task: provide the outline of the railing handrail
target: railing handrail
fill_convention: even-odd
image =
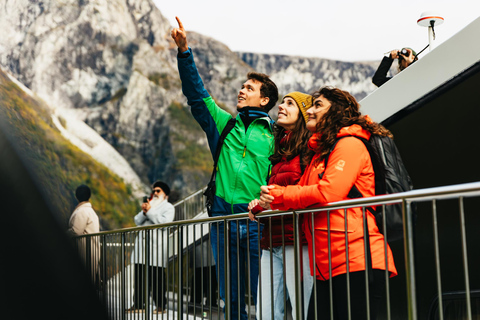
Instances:
[[[173,204],[174,207],[180,206],[181,205],[188,200],[194,197],[200,193],[203,193],[206,188],[206,187],[203,188],[198,190],[181,200]]]
[[[274,211],[267,211],[256,214],[257,217],[264,217],[290,214],[294,212],[300,214],[333,210],[339,208],[347,208],[398,203],[405,201],[409,202],[416,201],[426,201],[433,196],[436,200],[453,198],[461,194],[465,197],[480,195],[480,182],[473,182],[448,186],[436,187],[415,190],[399,193],[369,197],[345,200],[325,204],[324,206],[315,208],[310,208],[298,210]],[[248,213],[239,213],[239,214],[184,220],[180,220],[167,223],[118,229],[99,232],[100,233],[76,236],[79,238],[99,235],[124,233],[128,232],[154,229],[191,224],[195,224],[225,220],[236,220],[248,218]],[[198,194],[202,189],[194,194]]]

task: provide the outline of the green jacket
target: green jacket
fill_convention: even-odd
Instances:
[[[227,136],[222,147],[218,162],[216,181],[216,194],[212,209],[212,215],[220,215],[247,212],[248,203],[252,200],[259,197],[260,185],[266,185],[270,167],[269,157],[273,152],[273,147],[272,119],[267,116],[256,118],[248,127],[247,132],[241,117],[237,116],[235,126]],[[190,48],[186,53],[178,54],[178,67],[182,84],[182,90],[187,99],[194,117],[206,133],[211,153],[214,155],[221,132],[232,117],[229,113],[219,107],[205,89],[194,62],[192,53]]]

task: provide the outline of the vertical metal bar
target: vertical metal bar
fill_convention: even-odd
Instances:
[[[196,267],[197,263],[196,258],[196,249],[197,251],[196,242],[196,227],[197,226],[193,225],[193,260],[193,273],[193,280],[193,284],[191,292],[192,296],[193,294],[193,299],[194,308],[193,315],[195,315],[197,301],[196,300],[196,293],[197,289],[196,287],[197,283],[196,278]],[[187,235],[187,244],[188,242],[188,233]],[[187,311],[187,317],[188,315],[188,309]]]
[[[251,292],[252,288],[251,287],[251,283],[250,278],[251,280],[250,250],[250,242],[249,223],[249,218],[245,219],[246,226],[247,244],[247,273],[244,279],[245,279],[247,286],[247,298],[248,304],[246,305],[247,309],[247,315],[249,319],[251,316],[251,300],[252,296]],[[260,238],[256,240],[260,241]]]
[[[469,277],[468,262],[467,251],[466,232],[465,225],[464,206],[464,202],[463,197],[459,197],[460,215],[460,222],[462,242],[462,252],[463,258],[465,287],[466,301],[466,305],[467,319],[470,320],[472,319],[471,306],[470,288],[469,283]]]
[[[106,236],[102,237],[102,250],[104,258],[103,260],[102,267],[102,275],[101,279],[104,279],[103,294],[103,301],[105,306],[107,306],[107,279],[106,264],[107,266],[106,259],[107,255],[106,254]]]
[[[312,257],[313,261],[312,262],[314,278],[313,285],[314,307],[314,319],[318,319],[317,297],[317,280],[316,282],[317,276],[316,258],[315,241],[315,236],[314,232],[315,228],[315,224],[314,213],[310,213],[311,221],[311,228],[312,250]],[[329,219],[328,222],[328,231],[330,228],[329,223]],[[328,220],[329,218],[329,213],[327,213],[328,215]],[[331,261],[331,257],[329,257],[330,262]],[[330,246],[329,249],[330,251]]]
[[[163,268],[162,280],[163,286],[163,290],[161,298],[161,304],[164,310],[168,310],[169,296],[168,284],[169,274],[169,259],[168,255],[169,245],[169,238],[168,227],[167,230],[167,235],[165,238],[165,231],[166,227],[161,229],[162,243],[161,253],[162,259],[162,266],[166,260],[166,264]],[[166,245],[163,243],[166,238]],[[164,314],[162,314],[162,319],[164,318]],[[167,312],[167,319],[169,316]],[[166,296],[166,301],[164,300]]]
[[[136,232],[136,237],[138,240],[138,250],[136,250],[136,259],[139,263],[134,264],[135,273],[133,274],[136,286],[134,292],[134,296],[139,304],[134,307],[139,310],[143,308],[142,299],[143,301],[143,290],[141,290],[143,287],[143,277],[140,276],[144,273],[139,271],[140,269],[144,270],[140,261],[140,254],[144,249],[143,243],[144,239],[142,231]],[[138,313],[134,315],[138,320],[139,316]],[[143,257],[143,252],[142,255]]]
[[[350,281],[349,260],[349,251],[348,244],[349,246],[348,235],[348,219],[347,217],[348,213],[347,209],[344,209],[344,219],[345,239],[345,243],[346,265],[346,273],[347,295],[347,301],[348,315],[348,319],[351,319],[351,308],[350,289]],[[329,276],[331,281],[332,279],[331,273]]]
[[[225,280],[224,278],[225,288],[225,320],[231,320],[232,316],[231,295],[231,284],[230,257],[230,222],[226,219],[224,219],[224,274]]]
[[[291,306],[295,308],[296,319],[303,319],[302,296],[303,291],[302,288],[301,265],[300,265],[302,257],[301,252],[301,246],[299,234],[299,215],[295,211],[292,213],[293,217],[294,239],[294,254],[295,260],[294,264],[295,284],[295,295],[296,297],[295,302],[295,306]],[[284,279],[284,283],[287,281]],[[286,304],[283,305],[286,306]]]
[[[209,304],[209,311],[210,309],[209,318],[211,320],[212,318],[212,307],[213,299],[215,299],[214,294],[213,296],[212,277],[212,260],[211,245],[209,247],[208,244],[209,243],[211,244],[211,238],[209,233],[208,238],[208,240],[206,248],[207,248],[207,253],[208,273],[208,277],[209,281],[208,282],[209,288],[208,292]],[[202,237],[203,235],[203,224],[201,225],[202,229]],[[217,304],[218,306],[218,301]]]
[[[287,300],[286,293],[287,292],[286,285],[286,268],[285,253],[286,255],[285,248],[285,239],[284,220],[285,215],[282,215],[281,218],[282,241],[282,251],[283,279],[283,302],[284,308],[287,304]],[[287,314],[288,313],[284,312],[284,320],[288,319],[287,318]]]
[[[183,296],[182,292],[184,283],[183,278],[183,243],[183,236],[184,226],[179,226],[178,229],[179,230],[178,235],[178,319],[181,320],[182,318],[184,306],[183,300]]]
[[[369,284],[369,268],[373,268],[373,257],[371,260],[367,255],[368,249],[370,252],[370,257],[371,255],[371,248],[368,247],[369,241],[369,233],[368,222],[367,220],[368,218],[366,210],[366,206],[362,207],[363,226],[364,232],[364,245],[365,267],[365,283],[366,289],[365,287],[366,295],[366,303],[367,319],[370,319],[370,307]],[[370,262],[372,262],[372,266],[370,266]]]
[[[219,256],[220,250],[220,238],[218,237],[220,228],[219,223],[220,225],[219,221],[216,222],[217,236],[217,240],[215,246],[216,244],[217,250],[216,268],[217,286],[217,293],[218,311],[219,315],[220,313],[220,302],[221,304],[220,294],[221,288],[220,290],[221,285],[220,264],[220,254]],[[226,311],[226,306],[224,301],[224,306]],[[225,269],[224,267],[224,271],[225,273]]]
[[[184,212],[183,216],[183,220],[187,220],[188,218],[187,212],[186,201],[183,201],[183,209],[184,207],[183,214]]]
[[[390,297],[389,276],[388,245],[387,240],[388,236],[387,232],[386,223],[385,209],[386,209],[385,205],[382,205],[382,212],[383,220],[382,218],[383,226],[384,239],[385,269],[385,280],[386,300],[387,316],[387,320],[391,320],[391,314]]]
[[[201,274],[200,272],[201,285],[200,292],[201,292],[200,297],[201,313],[203,318],[204,312],[204,300],[203,293],[207,291],[205,290],[204,286],[205,284],[204,281],[204,271],[206,270],[205,265],[203,247],[203,231],[202,224],[200,224],[200,259],[201,257],[200,265]]]
[[[150,281],[151,276],[150,275],[150,257],[151,247],[150,243],[151,239],[151,235],[150,234],[151,230],[145,230],[145,249],[146,247],[144,259],[145,257],[145,278],[144,282],[145,286],[144,290],[145,294],[144,300],[145,302],[145,318],[148,320],[150,319],[150,301],[149,296],[150,290],[149,285],[151,285],[149,279]]]
[[[174,236],[172,236],[172,243],[173,241],[172,248],[172,269],[171,273],[172,275],[171,279],[172,289],[172,310],[177,310],[176,307],[176,303],[178,303],[177,299],[175,299],[176,290],[176,274],[177,266],[176,266],[178,262],[176,257],[175,256],[175,250],[176,246],[178,249],[178,239]],[[175,227],[174,230],[173,234],[178,236],[178,227]],[[170,227],[168,230],[168,235],[172,234]],[[177,233],[175,233],[175,230],[177,230]]]
[[[156,235],[156,243],[155,250],[157,251],[152,254],[152,260],[154,256],[155,258],[156,256],[156,266],[155,270],[156,276],[153,278],[157,281],[156,282],[152,288],[152,293],[154,289],[156,293],[152,296],[156,297],[155,301],[154,301],[156,308],[157,313],[156,318],[158,318],[158,312],[164,308],[160,306],[159,299],[159,283],[164,283],[159,281],[159,270],[163,270],[160,266],[159,246],[161,243],[159,236],[160,229],[156,228],[154,231]],[[155,313],[154,316],[155,318]]]
[[[433,223],[434,241],[435,257],[436,275],[438,295],[438,300],[439,320],[443,320],[443,302],[442,295],[441,276],[440,261],[439,244],[438,231],[437,214],[436,201],[434,198],[432,201],[432,215]]]
[[[327,233],[328,249],[328,253],[329,275],[329,301],[330,315],[330,319],[332,320],[334,319],[333,298],[333,282],[331,277],[332,271],[332,266],[331,245],[331,220],[330,222],[331,216],[330,211],[331,210],[327,211]]]
[[[117,311],[120,307],[121,305],[120,296],[117,294],[120,289],[121,281],[121,277],[116,277],[117,273],[116,273],[119,263],[120,255],[117,254],[116,250],[118,250],[116,244],[117,246],[118,240],[118,235],[112,235],[112,240],[114,240],[110,243],[111,247],[110,251],[112,251],[114,255],[114,262],[111,267],[111,272],[112,278],[115,284],[115,289],[114,308],[114,314],[116,319],[119,319],[121,315]]]
[[[404,226],[404,237],[405,255],[407,290],[408,315],[408,319],[413,320],[417,319],[416,292],[415,284],[414,253],[413,232],[413,228],[411,212],[411,204],[403,200],[402,205],[403,218]]]
[[[269,266],[270,270],[269,275],[270,293],[270,311],[273,316],[274,314],[274,306],[275,302],[274,295],[274,289],[273,280],[274,282],[273,275],[273,250],[272,245],[273,247],[272,235],[272,231],[271,233],[272,227],[272,217],[268,217],[269,223],[269,260],[270,258]]]
[[[258,258],[259,272],[258,281],[259,285],[258,287],[259,289],[257,295],[258,307],[257,314],[259,314],[260,315],[259,320],[263,320],[263,312],[262,299],[263,295],[262,278],[262,274],[261,270],[262,270],[261,260],[262,252],[260,240],[257,243]],[[261,240],[260,223],[258,217],[257,220],[257,238]]]
[[[239,256],[240,248],[240,222],[241,221],[237,220],[235,221],[236,225],[236,259],[237,277],[236,281],[237,291],[237,316],[238,320],[240,320],[241,311],[241,302],[245,297],[241,297],[240,275],[241,271],[240,266]],[[245,263],[244,260],[243,263]]]
[[[121,300],[120,305],[120,309],[121,319],[124,320],[125,318],[125,298],[126,300],[125,294],[126,290],[125,272],[126,268],[125,263],[125,233],[121,232],[121,262],[120,271],[119,275],[121,276],[121,289],[120,298]]]

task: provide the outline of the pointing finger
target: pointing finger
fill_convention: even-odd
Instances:
[[[181,29],[183,32],[184,28],[183,23],[181,21],[178,17],[176,17],[177,23],[178,21],[179,29]]]

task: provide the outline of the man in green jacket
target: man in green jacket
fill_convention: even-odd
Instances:
[[[272,119],[268,116],[268,112],[278,100],[278,89],[266,74],[251,72],[238,94],[237,109],[239,113],[234,127],[226,137],[219,156],[216,180],[216,191],[211,212],[213,217],[248,212],[248,203],[259,196],[259,188],[266,182],[270,165],[269,157],[273,151]],[[194,61],[192,49],[188,47],[186,33],[181,22],[177,17],[179,28],[173,29],[171,34],[178,48],[178,66],[183,92],[187,99],[194,117],[206,133],[211,153],[214,155],[222,131],[232,116],[217,105],[204,87]],[[258,250],[259,232],[257,223],[246,219],[231,222],[230,230],[231,270],[231,317],[238,320],[238,312],[242,320],[247,320],[248,316],[245,310],[245,286],[248,278],[250,282],[250,287],[253,299],[256,305],[257,293],[259,251]],[[219,223],[218,227],[213,225],[210,232],[213,253],[219,273],[220,296],[224,302],[226,297],[225,282],[224,231],[223,224]],[[250,275],[246,274],[246,262],[250,263]],[[239,270],[237,270],[237,258],[239,262]],[[237,232],[239,240],[237,251]]]

